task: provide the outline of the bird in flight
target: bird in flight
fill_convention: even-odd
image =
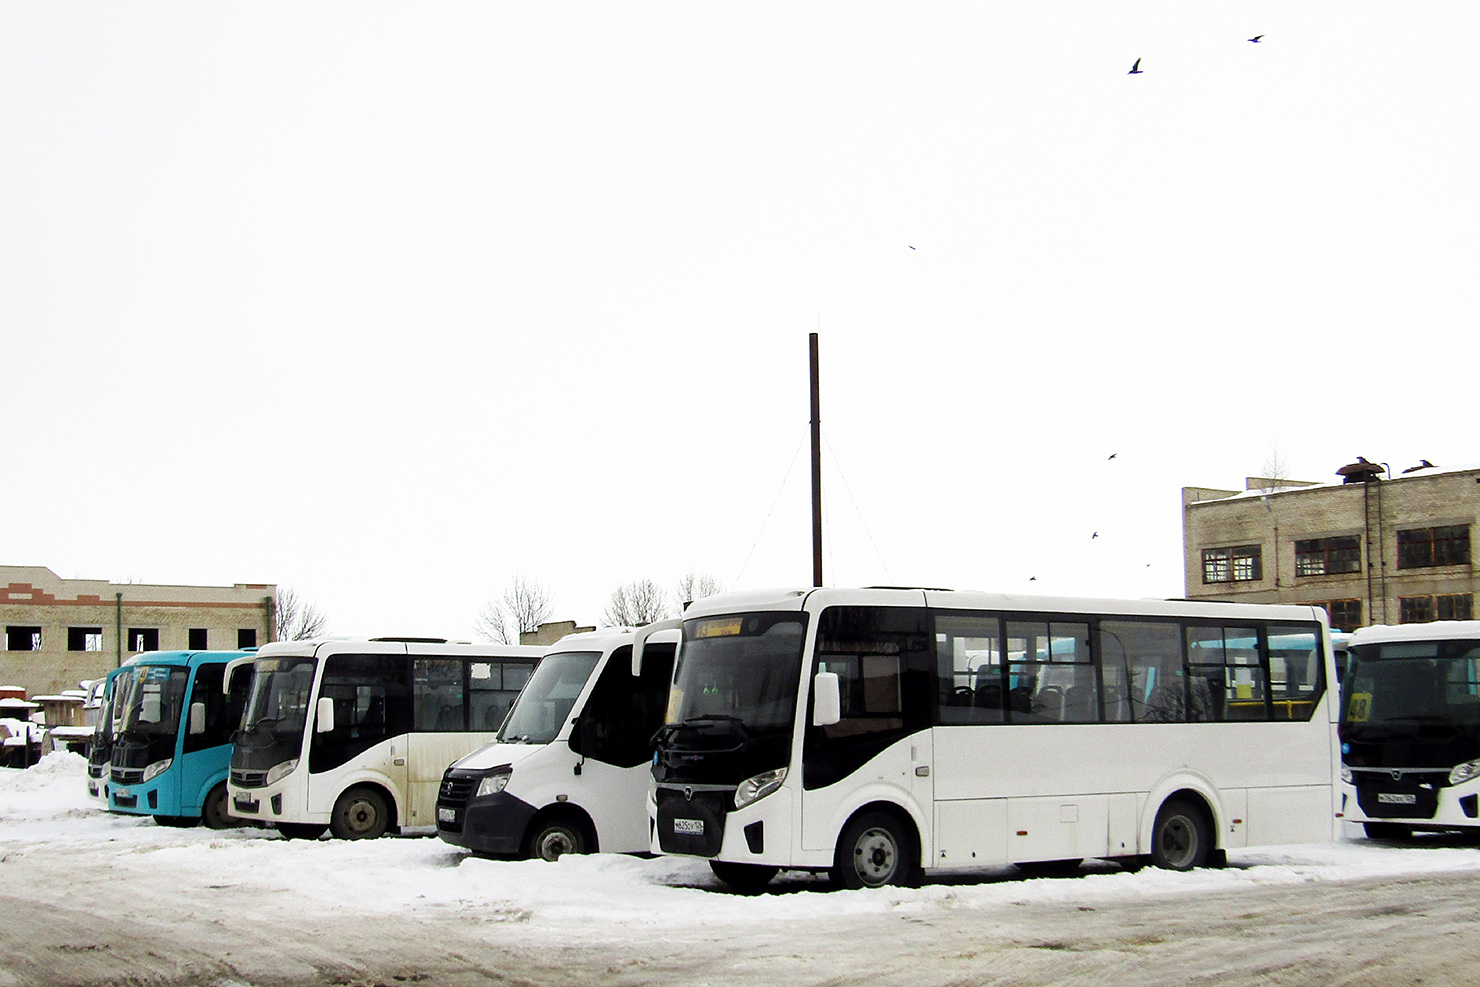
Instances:
[[[1098,533],[1096,530],[1092,535],[1092,540],[1098,538]]]
[[[917,250],[916,249],[913,245],[909,245],[909,249],[913,250]]]
[[[1143,74],[1141,69],[1138,67],[1140,66],[1141,58],[1137,58],[1132,68],[1127,74]]]
[[[1253,37],[1247,40],[1252,43],[1260,43],[1263,36],[1262,34]]]
[[[1118,453],[1112,453],[1107,457],[1107,461],[1117,458]]]

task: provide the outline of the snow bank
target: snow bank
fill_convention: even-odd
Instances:
[[[806,875],[782,875],[771,894],[749,897],[725,893],[704,862],[686,858],[643,859],[616,855],[570,856],[558,862],[479,860],[434,838],[394,838],[368,842],[290,841],[269,830],[161,829],[146,817],[112,816],[86,795],[84,760],[76,754],[52,753],[30,770],[0,770],[0,846],[97,856],[97,866],[126,870],[138,894],[186,887],[243,887],[270,894],[264,901],[313,903],[315,909],[370,915],[396,913],[432,920],[449,913],[490,923],[522,923],[534,930],[583,929],[583,938],[599,940],[608,928],[613,939],[626,939],[642,928],[669,930],[874,914],[928,913],[937,909],[996,909],[1033,901],[1097,905],[1150,897],[1237,891],[1238,887],[1333,881],[1480,869],[1480,850],[1440,840],[1431,845],[1390,846],[1352,838],[1332,843],[1229,852],[1230,867],[1182,874],[1147,869],[1133,875],[1109,864],[1091,863],[1081,878],[1025,880],[1012,868],[938,879],[919,889],[833,892],[823,880]]]

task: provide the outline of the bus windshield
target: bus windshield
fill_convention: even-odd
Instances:
[[[260,658],[254,663],[251,687],[241,726],[241,732],[250,736],[292,738],[301,737],[305,724],[315,669],[315,659],[308,657],[289,658]]]
[[[675,669],[666,729],[727,721],[749,736],[791,731],[795,716],[805,624],[801,615],[764,613],[689,620],[684,623],[684,642]]]
[[[559,652],[544,657],[521,692],[498,734],[498,742],[510,743],[548,744],[554,740],[569,717],[574,704],[600,657],[600,652]]]
[[[181,667],[141,666],[132,677],[134,681],[118,718],[118,734],[141,734],[147,737],[167,737],[173,740],[179,724],[185,698],[185,690],[190,670]]]
[[[1480,726],[1480,641],[1452,640],[1435,640],[1365,645],[1352,649],[1343,687],[1342,728],[1435,726],[1473,729]]]

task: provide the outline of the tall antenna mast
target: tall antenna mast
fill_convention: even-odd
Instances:
[[[821,492],[819,360],[818,349],[818,333],[809,333],[811,420],[812,531],[813,553],[813,586],[819,587],[823,586],[822,553],[822,515]]]

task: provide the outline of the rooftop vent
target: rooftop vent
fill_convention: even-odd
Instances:
[[[1359,456],[1356,462],[1344,466],[1337,470],[1337,475],[1343,476],[1343,484],[1363,483],[1381,480],[1384,468],[1381,464],[1370,462],[1363,457]]]

